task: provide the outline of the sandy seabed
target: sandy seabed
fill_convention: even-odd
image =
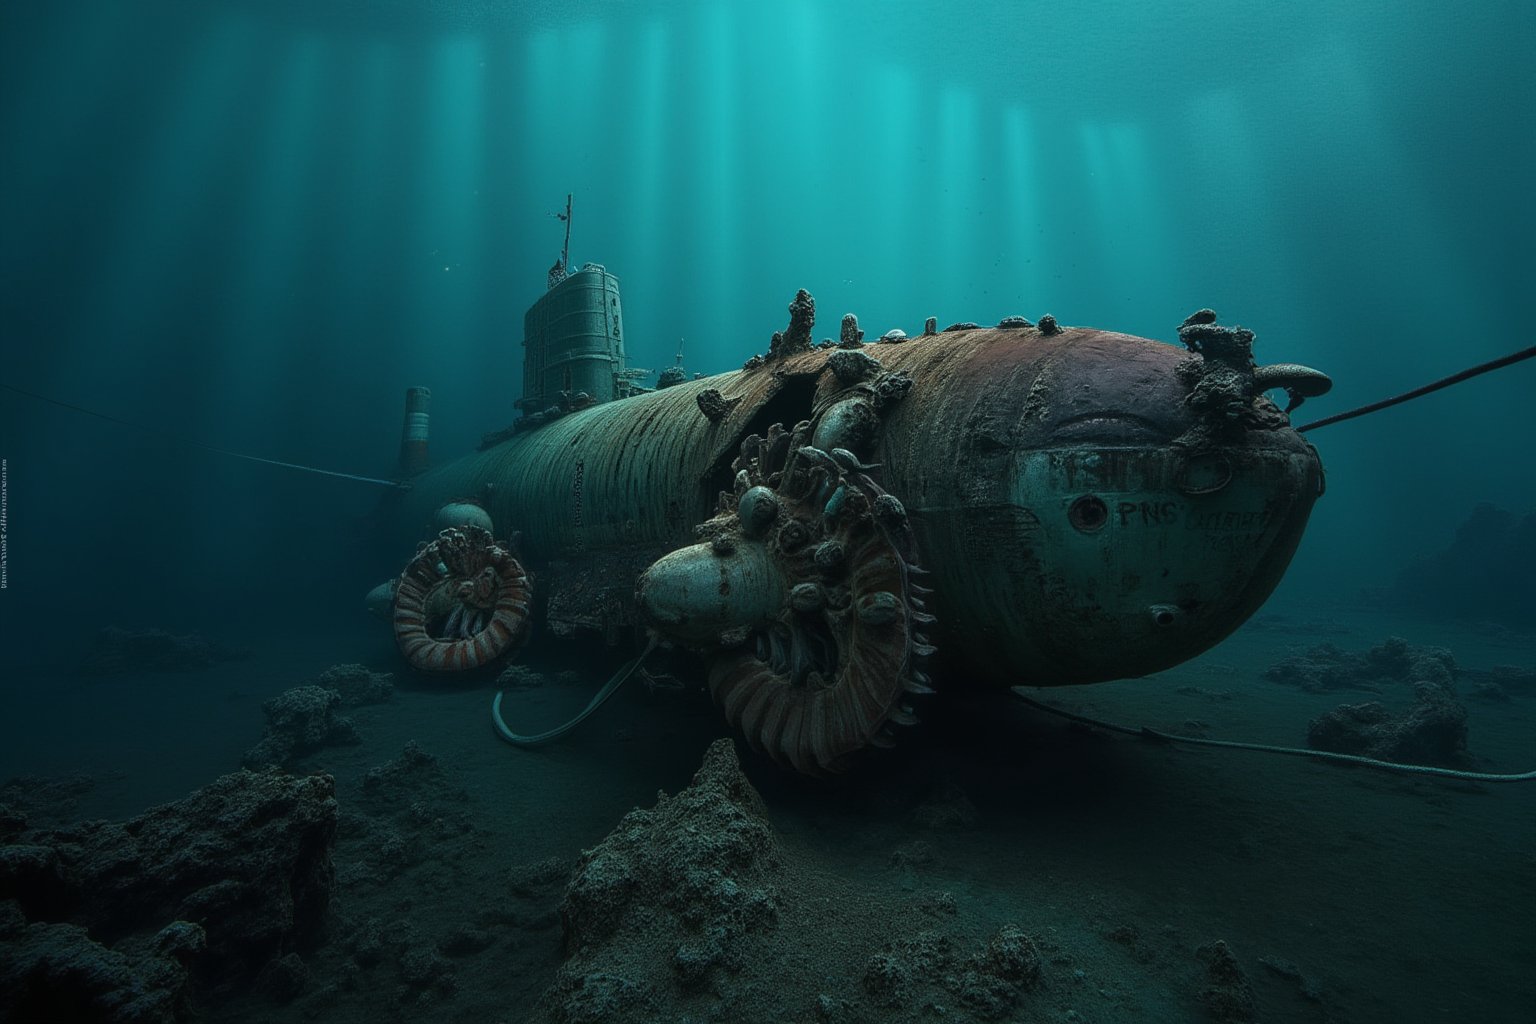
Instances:
[[[830,782],[791,778],[742,749],[742,759],[798,892],[774,925],[775,959],[735,963],[659,1009],[611,1019],[862,1021],[866,1020],[1201,1021],[1221,1018],[1202,994],[1211,985],[1208,952],[1219,940],[1236,957],[1261,1022],[1522,1022],[1536,1017],[1536,784],[1487,785],[1406,777],[1257,753],[1174,747],[1074,727],[1001,694],[943,693],[901,751]],[[586,1010],[540,1002],[564,962],[560,904],[581,852],[600,844],[630,811],[687,788],[709,743],[729,732],[705,695],[631,685],[569,739],[534,752],[507,747],[490,730],[491,678],[439,685],[407,673],[376,623],[360,622],[342,629],[266,638],[251,659],[198,672],[83,679],[36,666],[9,673],[0,725],[0,775],[54,780],[55,804],[32,812],[34,825],[129,817],[233,772],[262,732],[261,702],[342,662],[397,673],[392,701],[347,710],[362,742],[324,749],[291,765],[293,773],[332,773],[340,810],[332,927],[306,961],[297,994],[257,989],[197,1013],[209,1022],[578,1020]],[[1378,699],[1405,705],[1408,693],[1306,692],[1265,680],[1268,665],[1321,641],[1360,651],[1394,635],[1451,650],[1462,668],[1536,664],[1536,636],[1349,609],[1329,614],[1263,615],[1207,655],[1153,678],[1040,693],[1042,699],[1086,715],[1173,732],[1303,747],[1309,720],[1341,703]],[[980,1009],[935,983],[881,1005],[871,1001],[871,958],[936,938],[962,956],[1010,927],[1029,935],[1041,957],[1040,976],[1001,1008]],[[509,692],[506,713],[529,732],[576,712],[613,662],[556,645],[529,655],[548,684]],[[1471,751],[1482,770],[1512,772],[1536,768],[1536,696],[1503,703],[1468,700]],[[410,743],[434,760],[404,808],[382,808],[366,794],[368,772],[400,759]]]

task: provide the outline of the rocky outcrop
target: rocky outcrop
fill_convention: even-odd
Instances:
[[[1378,692],[1398,684],[1430,680],[1449,686],[1458,669],[1452,654],[1444,648],[1414,645],[1399,637],[1391,637],[1363,653],[1347,651],[1332,644],[1321,644],[1308,649],[1305,653],[1288,657],[1266,670],[1266,679],[1314,693],[1345,689],[1355,689]]]
[[[0,976],[0,1004],[54,1005],[52,1001],[88,993],[91,1014],[71,1020],[169,1020],[184,985],[176,965],[187,966],[195,983],[214,992],[248,985],[270,961],[310,948],[322,939],[334,882],[332,860],[337,815],[333,780],[328,776],[294,777],[276,773],[239,772],[219,779],[181,801],[157,807],[124,823],[87,822],[60,829],[35,829],[11,833],[0,847],[0,903],[14,908],[0,937],[0,959],[9,966]],[[163,991],[167,1000],[143,1004],[144,1016],[130,1016],[123,993]]]
[[[561,909],[567,958],[531,1019],[554,1024],[624,1024],[662,1020],[726,1020],[747,1024],[802,1020],[859,1022],[928,1020],[935,1005],[947,1006],[954,1022],[1006,1020],[1041,977],[1044,961],[1034,939],[1016,925],[981,927],[954,919],[953,899],[939,909],[904,895],[891,903],[854,899],[836,880],[820,877],[812,861],[788,851],[768,820],[762,801],[742,772],[730,739],[711,745],[690,785],[675,796],[661,795],[653,808],[632,810],[603,842],[582,854],[571,877]]]
[[[663,1002],[673,1002],[705,987],[716,974],[738,972],[749,961],[769,956],[763,939],[777,929],[783,859],[760,798],[743,775],[729,739],[712,744],[690,786],[675,796],[661,795],[654,808],[632,810],[600,845],[583,853],[570,880],[561,910],[568,959],[541,1005],[544,1020],[562,1022],[654,1020]]]
[[[1272,680],[1316,693],[1353,689],[1382,693],[1411,686],[1414,700],[1406,709],[1395,710],[1383,700],[1341,705],[1309,722],[1308,745],[1313,749],[1405,763],[1460,767],[1467,766],[1467,711],[1455,693],[1456,662],[1448,650],[1414,645],[1395,636],[1363,653],[1344,651],[1330,644],[1315,646],[1302,655],[1289,657],[1269,669],[1265,675]]]
[[[183,921],[174,922],[146,942],[124,943],[124,949],[111,949],[92,939],[86,929],[76,925],[27,921],[13,900],[0,905],[0,1019],[20,1024],[69,1021],[73,1024],[170,1024],[187,1016],[189,988],[188,963],[204,950],[206,938],[202,927]]]
[[[1415,684],[1415,702],[1404,711],[1394,712],[1381,702],[1343,705],[1314,719],[1308,727],[1308,745],[1314,749],[1410,764],[1425,764],[1456,768],[1468,767],[1466,708],[1447,687],[1423,680]]]
[[[357,743],[359,739],[351,720],[335,713],[344,702],[339,691],[315,685],[293,687],[262,704],[267,721],[263,738],[244,755],[243,764],[251,769],[288,766],[294,759],[327,746]]]
[[[683,978],[702,981],[713,968],[737,960],[742,939],[751,934],[775,928],[777,891],[774,880],[781,858],[759,797],[742,774],[729,740],[713,743],[691,785],[675,797],[663,796],[652,810],[633,810],[601,845],[584,853],[569,884],[562,911],[567,949],[578,953],[622,932],[657,932],[652,917],[661,909],[686,938],[661,959],[673,961]]]

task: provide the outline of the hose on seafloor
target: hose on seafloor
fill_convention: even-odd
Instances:
[[[504,721],[501,711],[504,692],[499,690],[493,702],[492,713],[493,726],[500,737],[515,746],[528,747],[541,745],[564,736],[600,708],[635,672],[658,645],[659,637],[653,633],[643,653],[620,668],[596,694],[582,711],[565,723],[553,729],[533,735],[524,735],[513,732]]]
[[[1031,707],[1074,722],[1159,742],[1187,744],[1307,757],[1398,773],[1447,778],[1475,782],[1516,782],[1536,780],[1536,770],[1518,773],[1486,773],[1424,765],[1408,764],[1328,751],[1218,740],[1169,734],[1145,726],[1134,728],[1083,716],[1039,701],[1024,693],[1025,687],[1012,687],[1013,694]]]

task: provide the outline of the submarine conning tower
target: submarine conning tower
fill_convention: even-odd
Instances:
[[[558,272],[551,270],[549,289],[526,311],[524,323],[524,377],[522,397],[514,404],[529,415],[560,405],[563,391],[568,398],[584,392],[598,405],[636,392],[626,362],[618,279],[599,264],[589,262],[568,275],[557,262]]]

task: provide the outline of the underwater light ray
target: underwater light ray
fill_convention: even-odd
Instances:
[[[1252,306],[1256,297],[1272,307],[1283,308],[1286,303],[1275,303],[1276,296],[1298,293],[1305,270],[1284,242],[1302,225],[1294,220],[1284,221],[1294,161],[1281,167],[1270,147],[1290,145],[1260,129],[1262,106],[1254,95],[1223,87],[1202,91],[1186,101],[1163,156],[1167,174],[1184,184],[1176,195],[1179,221],[1213,226],[1217,229],[1174,233],[1170,242],[1192,290],[1199,290],[1207,304],[1246,303]],[[1220,139],[1221,159],[1210,159],[1208,151],[1212,139]],[[1323,358],[1304,346],[1294,354],[1297,359]]]
[[[7,226],[5,233],[12,240],[34,236],[53,212],[52,205],[37,199],[50,192],[60,169],[87,158],[97,141],[96,130],[132,92],[138,65],[113,59],[128,40],[138,40],[132,4],[108,4],[93,18],[22,24],[13,8],[5,31],[0,34],[0,137],[8,141],[0,153],[0,173],[6,185],[0,192],[0,222]],[[39,14],[47,5],[37,5]]]
[[[171,318],[184,298],[179,287],[189,271],[187,243],[200,213],[219,180],[214,171],[232,158],[227,132],[228,116],[253,55],[241,25],[223,21],[209,37],[199,37],[162,95],[153,131],[129,154],[132,164],[110,195],[111,219],[97,227],[85,256],[92,264],[80,274],[87,284],[89,300],[71,303],[52,327],[61,343],[54,366],[43,379],[51,385],[62,376],[90,391],[120,377],[126,368],[168,362],[173,354],[165,349],[183,340],[169,330],[147,331],[152,322]],[[103,351],[99,340],[108,326],[117,342]]]
[[[873,69],[860,88],[868,118],[866,147],[860,153],[861,166],[854,171],[867,200],[869,220],[866,229],[867,251],[852,279],[852,290],[861,302],[881,310],[890,320],[862,326],[871,339],[895,326],[912,333],[928,313],[911,305],[922,292],[926,269],[913,257],[913,233],[918,230],[911,200],[915,179],[913,154],[919,141],[912,115],[918,90],[912,72],[901,66],[883,66]]]
[[[690,247],[697,261],[701,283],[699,319],[709,334],[722,335],[738,306],[740,237],[740,177],[743,172],[737,123],[744,113],[742,88],[738,76],[741,63],[734,47],[737,25],[734,5],[712,5],[697,26],[705,56],[694,68],[700,87],[692,92],[700,130],[692,136],[698,179],[696,206],[689,228],[693,238]]]
[[[665,22],[652,20],[639,29],[637,45],[625,67],[632,77],[620,87],[629,99],[629,116],[621,127],[621,151],[629,157],[631,172],[616,183],[614,201],[624,212],[624,220],[634,228],[626,247],[637,256],[623,270],[631,295],[664,295],[670,279],[667,259],[641,258],[660,245],[671,225],[663,206],[669,191],[668,160],[671,99],[668,91],[673,50],[672,28]],[[654,305],[641,304],[624,310],[629,334],[640,345],[629,352],[640,366],[659,369],[671,363],[679,337],[687,335],[674,324],[665,323]]]
[[[933,213],[937,227],[935,234],[938,248],[937,265],[930,276],[930,286],[959,308],[979,309],[981,304],[977,279],[968,271],[973,253],[980,251],[979,240],[982,230],[982,218],[978,216],[980,164],[978,159],[979,123],[976,96],[969,90],[951,84],[940,95],[934,144],[936,148],[935,166],[938,177]],[[969,314],[957,315],[953,319],[968,320]]]
[[[375,324],[386,322],[378,306],[379,281],[383,267],[380,254],[387,240],[389,219],[379,214],[389,198],[391,117],[400,100],[399,55],[397,43],[378,37],[362,42],[344,56],[338,55],[340,107],[352,113],[334,141],[339,180],[344,195],[338,197],[333,215],[334,233],[325,241],[331,267],[327,277],[334,292],[325,307],[327,331],[340,340],[357,331],[372,337]],[[332,367],[355,358],[350,344],[343,343],[327,351]]]
[[[1414,176],[1418,166],[1384,128],[1391,120],[1378,82],[1341,34],[1334,32],[1322,38],[1306,71],[1329,99],[1326,108],[1310,110],[1315,145],[1324,153],[1335,149],[1349,154],[1349,167],[1362,169],[1354,179],[1341,182],[1347,187],[1370,190],[1374,201],[1357,205],[1358,225],[1319,225],[1336,247],[1355,250],[1357,265],[1373,267],[1371,279],[1398,292],[1412,295],[1435,308],[1474,311],[1499,309],[1498,295],[1475,269],[1480,265],[1464,238],[1451,228],[1455,210],[1435,201],[1424,182]],[[1408,375],[1427,368],[1434,349],[1409,350],[1419,359],[1417,365],[1396,364]],[[1491,352],[1499,332],[1466,331],[1467,344],[1475,345],[1486,333],[1485,352]],[[1344,236],[1341,227],[1358,229],[1355,239]],[[1335,173],[1341,168],[1329,166],[1316,169]]]
[[[778,9],[778,35],[760,40],[759,60],[769,58],[768,47],[777,70],[776,81],[757,81],[750,104],[763,115],[754,130],[758,157],[754,174],[761,176],[758,234],[764,241],[763,252],[774,254],[775,260],[794,259],[809,263],[800,273],[821,274],[825,253],[804,251],[794,240],[807,237],[824,237],[824,226],[835,216],[824,181],[829,172],[826,164],[836,156],[835,140],[828,137],[826,78],[829,65],[827,39],[820,11],[814,3],[798,0]],[[786,274],[778,291],[795,286],[783,266],[765,268],[771,275]]]
[[[1338,309],[1340,319],[1379,338],[1423,338],[1421,343],[1391,345],[1390,359],[1375,346],[1347,346],[1337,356],[1342,400],[1356,402],[1407,388],[1437,373],[1447,343],[1469,360],[1495,356],[1521,312],[1501,298],[1497,275],[1487,274],[1486,240],[1457,230],[1461,204],[1438,199],[1425,167],[1387,127],[1394,122],[1387,91],[1390,81],[1372,74],[1359,42],[1331,32],[1298,60],[1298,69],[1328,100],[1292,110],[1278,130],[1309,136],[1308,162],[1295,171],[1301,199],[1320,197],[1329,216],[1282,236],[1296,263],[1312,262],[1306,301],[1315,308]],[[1413,444],[1418,458],[1441,466],[1441,502],[1466,494],[1510,494],[1513,501],[1529,501],[1532,493],[1530,474],[1510,476],[1506,467],[1528,462],[1533,406],[1506,379],[1479,389],[1486,399],[1448,405],[1460,429],[1479,438],[1480,459],[1465,458],[1465,445],[1433,416],[1383,417],[1352,433],[1338,454],[1360,496],[1390,507],[1423,501],[1420,482],[1379,459],[1379,443]],[[1389,558],[1420,539],[1397,531],[1372,532],[1347,550],[1361,560]],[[1420,530],[1430,519],[1417,517]]]
[[[389,252],[395,247],[395,218],[390,216],[395,162],[389,149],[400,88],[395,62],[399,46],[391,38],[330,39],[312,120],[317,125],[298,203],[303,221],[301,243],[283,258],[292,262],[281,309],[273,311],[281,334],[269,345],[272,379],[295,400],[288,412],[246,442],[249,446],[305,452],[309,459],[365,465],[378,453],[336,429],[337,395],[352,395],[360,378],[386,375],[381,341],[397,324],[385,278]]]
[[[474,258],[482,249],[483,225],[477,215],[485,139],[484,44],[478,37],[458,36],[434,40],[427,57],[427,91],[422,99],[424,136],[419,144],[418,188],[414,191],[413,232],[419,275],[410,320],[416,344],[450,360],[468,360],[470,352],[483,342],[476,334],[486,304],[481,289],[484,270]]]
[[[1090,271],[1095,307],[1112,307],[1117,318],[1123,318],[1128,306],[1126,292],[1139,270],[1129,253],[1143,244],[1133,225],[1126,222],[1121,189],[1126,184],[1119,180],[1118,170],[1111,157],[1109,138],[1110,126],[1095,120],[1083,120],[1077,125],[1080,159],[1085,171],[1083,178],[1091,212],[1091,229],[1085,233],[1086,250],[1092,260]]]
[[[530,150],[521,184],[529,197],[537,197],[531,208],[522,212],[529,238],[538,238],[553,228],[550,219],[560,199],[577,189],[569,171],[570,161],[563,149],[564,122],[562,115],[564,100],[561,93],[565,74],[561,41],[557,31],[549,29],[528,36],[523,42],[520,64],[524,71],[519,100],[523,117],[520,145]],[[536,246],[532,258],[535,280],[540,279],[558,254],[558,249],[544,249]],[[530,145],[530,140],[538,140],[539,149]]]
[[[311,211],[302,199],[314,184],[322,89],[334,74],[329,44],[312,33],[292,40],[275,40],[262,56],[270,62],[263,70],[272,80],[256,141],[256,158],[234,232],[241,252],[224,310],[218,359],[210,369],[212,389],[223,397],[218,410],[225,421],[255,422],[254,410],[264,403],[292,360],[291,346],[309,344],[309,338],[294,336],[295,320],[307,311],[296,308],[293,298],[302,283],[295,272],[307,242]]]
[[[1125,307],[1119,312],[1128,323],[1135,324],[1137,310],[1155,309],[1171,295],[1177,294],[1176,273],[1182,269],[1166,257],[1176,244],[1175,232],[1165,212],[1170,202],[1157,165],[1148,152],[1148,128],[1144,122],[1116,122],[1106,126],[1105,149],[1113,192],[1113,222],[1128,238],[1120,245],[1126,276],[1116,294]]]
[[[436,380],[432,337],[423,333],[431,327],[431,306],[423,293],[436,286],[443,267],[425,210],[432,190],[432,155],[425,150],[432,135],[433,105],[427,100],[434,87],[429,49],[419,39],[398,42],[391,63],[392,88],[400,99],[390,114],[384,145],[392,175],[385,208],[374,210],[374,217],[387,219],[386,246],[377,256],[383,295],[376,302],[389,318],[380,331],[379,346],[388,366],[410,383]]]
[[[1030,112],[1021,105],[1013,104],[1003,109],[1001,130],[1002,142],[1004,205],[1007,228],[1005,235],[1006,269],[1008,280],[1017,282],[1016,291],[1020,300],[1030,304],[1031,316],[1042,315],[1033,303],[1047,302],[1051,298],[1046,281],[1051,264],[1051,249],[1046,245],[1041,215],[1042,183],[1036,155],[1039,144]]]
[[[519,217],[533,212],[552,212],[553,207],[538,202],[528,186],[528,165],[535,157],[524,144],[527,98],[520,88],[522,71],[512,39],[503,33],[486,37],[479,177],[481,230],[477,231],[480,290],[484,304],[481,340],[488,350],[497,349],[495,377],[504,390],[519,388],[521,361],[517,356],[513,339],[521,337],[522,324],[519,303],[509,297],[532,294],[523,290],[537,288],[542,276],[527,236],[517,228]],[[511,414],[504,401],[494,414],[499,418]]]
[[[540,105],[539,129],[530,135],[541,147],[541,164],[560,180],[550,180],[559,196],[571,191],[596,196],[614,157],[610,131],[611,101],[603,86],[609,81],[608,64],[611,44],[608,26],[603,21],[576,24],[546,34],[538,41],[539,79],[530,82],[530,102]]]

